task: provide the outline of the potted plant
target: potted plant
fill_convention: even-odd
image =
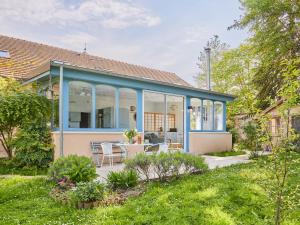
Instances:
[[[124,131],[124,135],[128,140],[131,145],[133,142],[134,137],[138,135],[137,129],[136,128],[132,128],[134,129],[126,130]]]
[[[83,182],[77,183],[76,187],[72,188],[70,192],[70,197],[77,208],[82,208],[87,209],[95,207],[99,205],[99,201],[104,199],[104,185],[98,182],[92,181],[90,182]]]

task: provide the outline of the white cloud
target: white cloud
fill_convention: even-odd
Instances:
[[[203,27],[198,27],[194,26],[196,27],[190,27],[185,30],[184,34],[185,36],[182,43],[189,44],[193,43],[198,42],[198,43],[204,41],[205,39],[206,41],[209,34],[208,30]]]
[[[76,33],[71,33],[65,34],[61,36],[54,36],[53,38],[60,43],[61,46],[65,48],[71,49],[77,51],[83,51],[85,42],[89,47],[89,43],[93,43],[97,41],[97,38],[94,36],[90,34],[82,32],[74,32]]]
[[[76,5],[70,5],[66,6],[62,1],[56,0],[28,0],[24,1],[16,0],[1,0],[0,9],[0,20],[13,20],[19,22],[29,23],[33,25],[43,24],[47,23],[52,24],[57,24],[62,26],[67,25],[76,25],[77,23],[88,22],[94,22],[108,28],[124,28],[132,26],[144,26],[149,27],[157,25],[160,23],[160,17],[153,15],[145,8],[135,5],[131,1],[109,0],[89,0],[83,1]]]

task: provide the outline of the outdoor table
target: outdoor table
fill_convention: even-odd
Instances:
[[[149,148],[155,146],[159,145],[160,144],[145,143],[141,144],[137,144],[123,143],[113,143],[114,146],[118,146],[119,147],[124,151],[126,152],[126,158],[128,154],[128,147],[133,146],[143,146],[144,152],[147,152]]]

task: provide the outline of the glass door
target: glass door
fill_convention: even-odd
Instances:
[[[169,148],[176,149],[184,149],[184,97],[172,95],[153,92],[144,91],[144,136],[145,142],[156,144],[161,143],[169,143]]]

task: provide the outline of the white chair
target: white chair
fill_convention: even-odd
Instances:
[[[121,154],[119,153],[113,153],[112,144],[113,143],[101,143],[102,153],[103,153],[102,155],[101,168],[103,165],[104,159],[107,158],[109,159],[110,166],[113,166],[113,158],[116,157],[120,157],[122,156],[122,152]]]
[[[160,143],[159,146],[158,153],[157,151],[158,155],[160,153],[168,153],[168,144],[166,143]]]

